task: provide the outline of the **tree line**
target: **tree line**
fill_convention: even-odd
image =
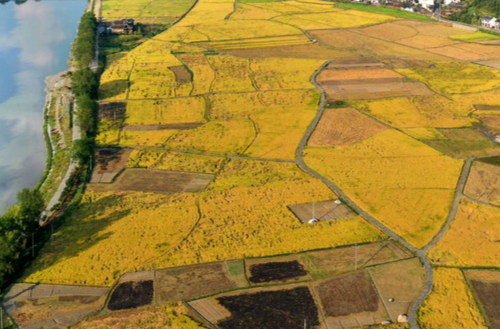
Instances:
[[[97,22],[95,17],[92,12],[87,12],[83,14],[81,19],[76,38],[75,38],[72,51],[74,60],[82,67],[90,65],[95,55],[96,34]]]

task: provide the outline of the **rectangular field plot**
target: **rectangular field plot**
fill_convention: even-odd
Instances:
[[[144,169],[126,169],[124,173],[118,177],[114,183],[110,184],[101,184],[89,185],[89,189],[97,192],[114,191],[131,191],[154,192],[181,193],[179,192],[197,192],[204,189],[212,180],[214,176],[207,174],[187,173],[179,172]]]
[[[289,206],[290,210],[300,219],[302,223],[308,223],[310,220],[315,219],[318,221],[325,221],[353,217],[357,215],[353,212],[339,200],[337,201],[326,201],[303,204]]]
[[[161,271],[157,271],[156,280],[156,297],[159,302],[180,301],[196,298],[238,288],[247,285],[239,279],[239,273],[234,272],[234,267],[227,266],[226,263],[217,263],[213,264],[209,264],[170,269]]]
[[[98,149],[95,154],[96,165],[92,174],[91,183],[110,183],[113,179],[125,166],[132,151],[133,150],[128,149],[112,148],[107,148],[105,149]]]
[[[373,265],[395,261],[412,257],[412,254],[401,246],[390,240],[385,242],[375,243],[349,247],[340,248],[311,252],[300,255],[300,260],[310,272],[313,278],[324,278],[329,276],[342,274]]]
[[[299,261],[297,255],[292,255],[290,256],[277,257],[260,259],[246,259],[245,263],[247,271],[247,276],[252,284],[273,283],[300,281],[308,280],[311,278],[303,263]]]
[[[491,163],[479,161],[475,161],[472,166],[467,181],[464,193],[470,197],[485,202],[493,202],[500,201],[500,166]],[[500,159],[496,157],[483,160],[491,160],[495,159],[498,161]]]
[[[319,297],[324,314],[329,324],[329,328],[339,328],[338,323],[343,327],[366,325],[372,325],[387,319],[382,303],[373,284],[368,279],[366,272],[358,272],[351,274],[325,280],[315,285],[316,292]]]
[[[215,323],[228,317],[231,315],[228,310],[219,305],[217,301],[213,298],[207,298],[205,299],[197,300],[189,302],[189,305],[194,308],[197,312],[211,323]]]
[[[396,322],[399,314],[408,314],[411,306],[419,296],[425,285],[425,271],[421,264],[417,258],[413,258],[407,260],[371,267],[368,270],[381,297],[387,311],[392,321]],[[388,299],[393,299],[393,302],[389,302]]]
[[[416,95],[429,95],[434,93],[422,83],[403,80],[403,76],[387,68],[383,68],[376,65],[371,66],[366,64],[364,68],[360,68],[356,66],[348,67],[341,69],[327,69],[321,72],[317,79],[319,83],[325,90],[329,99],[346,99],[350,100],[367,99],[374,99],[390,97]]]
[[[298,324],[302,325],[307,318],[307,328],[320,328],[318,309],[310,290],[307,286],[299,286],[299,287],[277,290],[270,290],[253,292],[245,291],[235,294],[217,297],[218,303],[228,310],[232,314],[229,318],[219,321],[216,325],[222,329],[254,328],[265,329],[288,328],[294,328]]]

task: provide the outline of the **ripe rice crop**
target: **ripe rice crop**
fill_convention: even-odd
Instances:
[[[321,29],[326,28],[323,26],[329,26],[332,28],[349,28],[367,25],[371,25],[395,19],[394,17],[383,15],[365,12],[350,10],[350,11],[327,13],[304,14],[280,16],[272,20],[286,23],[306,29]],[[304,21],[309,23],[304,23]]]
[[[207,59],[209,64],[215,72],[215,77],[211,86],[211,92],[254,91],[256,90],[253,84],[248,60],[225,55],[220,55],[216,56],[209,56]]]
[[[460,62],[453,63],[447,62],[438,62],[428,68],[400,69],[397,71],[411,78],[418,79],[425,83],[438,93],[470,93],[490,90],[500,86],[500,72],[494,69],[479,65]]]
[[[207,57],[201,54],[187,54],[178,56],[188,67],[193,74],[193,80],[194,88],[191,95],[198,95],[208,93],[211,91],[211,87],[212,83],[215,78],[215,73],[207,59]]]
[[[120,145],[125,146],[160,146],[166,142],[167,140],[178,132],[177,130],[154,130],[150,131],[122,131],[120,134]]]
[[[221,169],[224,159],[224,158],[193,154],[189,154],[173,152],[169,152],[153,165],[155,169],[170,170],[216,174]]]
[[[150,149],[135,149],[131,154],[126,165],[127,167],[136,168],[149,168],[155,165],[166,153],[166,151]]]
[[[425,328],[432,329],[450,328],[463,329],[468,329],[472,328],[479,329],[484,329],[488,328],[475,301],[471,291],[467,284],[463,274],[459,269],[450,269],[438,267],[434,269],[434,284],[430,295],[426,298],[417,315],[418,322]]]
[[[489,206],[479,204],[466,200],[462,200],[456,215],[450,227],[442,238],[429,252],[429,257],[434,258],[437,264],[447,266],[480,267],[497,267],[500,260],[500,247],[497,242],[500,236],[500,225],[498,221],[500,217],[500,210]]]
[[[189,97],[187,98],[177,98],[157,100],[145,100],[131,101],[127,102],[126,117],[125,123],[131,125],[151,125],[179,123],[204,122],[205,104],[203,97]]]
[[[205,43],[203,44],[217,49],[229,50],[236,49],[246,49],[257,48],[276,47],[283,46],[300,45],[311,44],[310,40],[303,35],[291,35],[289,36],[283,36],[260,38],[255,38],[235,40],[221,41],[216,41]]]
[[[410,243],[421,248],[432,239],[446,219],[454,194],[454,189],[461,170],[462,162],[448,158],[424,144],[393,130],[387,130],[357,144],[349,146],[340,146],[333,148],[307,148],[305,156],[306,163],[336,184],[359,205]]]

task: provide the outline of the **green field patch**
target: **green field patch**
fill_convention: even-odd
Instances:
[[[348,3],[343,3],[338,6],[348,9],[351,9],[370,12],[389,15],[407,19],[414,19],[427,21],[431,21],[433,20],[429,17],[415,13],[405,11],[392,8],[374,6],[362,4]]]

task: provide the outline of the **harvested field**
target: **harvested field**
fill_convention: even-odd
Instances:
[[[107,308],[112,311],[129,309],[151,304],[153,300],[154,293],[153,280],[148,280],[146,281],[132,281],[121,283],[115,288],[111,294]]]
[[[315,59],[322,59],[329,60],[333,58],[339,58],[351,56],[357,52],[349,50],[334,50],[320,44],[306,44],[304,45],[290,45],[279,47],[270,47],[256,48],[238,49],[226,50],[225,53],[235,56],[254,59],[263,58],[292,58]]]
[[[385,23],[363,28],[357,29],[357,33],[358,32],[374,37],[383,39],[389,41],[394,41],[398,40],[412,37],[418,34],[418,31],[411,27],[391,22],[387,22],[389,23]]]
[[[122,129],[122,131],[145,131],[166,130],[184,130],[195,129],[199,127],[205,123],[179,123],[177,124],[173,124],[151,125],[125,125]]]
[[[208,295],[219,293],[241,287],[241,280],[237,282],[224,263],[216,263],[214,264],[208,264],[163,270],[157,271],[156,278],[156,298],[161,303],[173,301],[184,301]]]
[[[250,274],[249,281],[254,284],[263,283],[276,282],[284,282],[288,281],[292,279],[297,279],[306,276],[308,274],[303,265],[296,260],[295,261],[283,262],[272,262],[256,264],[252,264],[249,269]]]
[[[365,272],[359,272],[350,275],[329,279],[321,283],[316,286],[316,291],[319,296],[324,313],[326,317],[337,317],[350,315],[354,313],[359,313],[368,312],[372,313],[378,311],[380,306],[380,301],[374,286],[369,282]]]
[[[98,116],[99,120],[121,120],[125,118],[126,109],[127,103],[125,102],[108,102],[104,103],[99,103],[98,108]]]
[[[347,109],[331,109],[325,110],[320,120],[308,142],[308,146],[326,146],[353,145],[388,129],[385,126],[366,116],[353,109],[345,108]]]
[[[226,318],[230,317],[231,315],[228,310],[219,305],[219,304],[215,299],[211,298],[207,298],[205,299],[195,300],[188,303],[192,307],[200,314],[211,323],[215,323]]]
[[[424,288],[426,275],[425,271],[420,262],[417,258],[413,258],[407,260],[371,267],[368,270],[389,315],[393,322],[397,322],[398,315],[403,314],[409,314],[411,306],[420,295]],[[394,299],[394,302],[389,302],[390,297]]]
[[[394,78],[402,78],[402,75],[394,71],[387,68],[382,68],[377,66],[375,67],[369,67],[359,68],[355,67],[343,69],[334,69],[330,66],[325,70],[321,71],[316,80],[320,83],[328,81],[337,81],[367,79]]]
[[[365,63],[365,67],[361,68],[357,65],[349,64],[341,69],[338,63],[336,65],[337,69],[331,69],[323,70],[318,76],[317,81],[326,91],[329,99],[349,99],[353,100],[358,99],[373,99],[389,97],[415,95],[429,95],[434,93],[422,83],[418,82],[410,82],[403,80],[403,76],[384,66],[382,67],[377,63]]]
[[[500,59],[491,59],[493,60],[488,60],[478,61],[477,63],[488,66],[493,68],[498,69],[500,70]]]
[[[457,44],[457,42],[446,37],[439,36],[416,35],[416,36],[396,41],[397,43],[408,46],[423,49],[441,47]]]
[[[500,329],[500,313],[498,307],[500,304],[500,272],[496,271],[466,271],[465,273],[470,283],[471,288],[475,293],[476,298],[481,306],[482,310],[486,315],[491,329]]]
[[[185,305],[178,303],[157,307],[151,306],[142,308],[110,313],[90,318],[70,328],[75,329],[137,329],[141,328],[154,329],[164,329],[167,323],[169,328],[182,329],[205,329],[206,327],[193,319],[197,318]]]
[[[221,328],[226,329],[256,328],[263,329],[290,328],[303,324],[305,318],[307,320],[308,328],[317,328],[320,324],[318,316],[318,310],[312,295],[308,287],[299,287],[291,289],[272,291],[262,291],[254,293],[248,292],[244,292],[238,295],[217,297],[217,301],[231,313],[231,317],[216,324]]]
[[[111,148],[106,148],[104,149],[98,149],[95,153],[95,157],[96,164],[92,174],[91,183],[110,183],[114,178],[125,166],[132,151],[131,149]]]
[[[103,306],[109,289],[105,288],[88,287],[80,286],[66,286],[34,284],[14,284],[7,292],[2,301],[2,305],[5,310],[15,321],[19,328],[42,329],[63,328],[74,324],[86,317],[90,316],[98,312]]]
[[[185,82],[190,82],[192,78],[191,74],[187,69],[185,66],[175,66],[169,68],[175,75],[176,80],[178,84],[187,83]]]
[[[464,192],[469,197],[485,202],[491,202],[500,201],[500,166],[479,161],[474,161],[474,162],[469,174]]]
[[[357,246],[339,248],[312,252],[307,253],[300,255],[299,259],[306,267],[310,272],[313,278],[324,278],[329,276],[343,274],[366,267],[412,257],[411,253],[396,243],[391,241],[367,244]]]
[[[489,134],[492,135],[496,135],[500,134],[500,115],[496,114],[478,114],[474,113],[473,116],[477,119],[481,121],[484,126],[485,131]],[[488,111],[498,111],[499,108],[493,107]]]
[[[307,223],[313,218],[319,221],[325,221],[353,217],[357,215],[354,212],[339,200],[337,201],[326,201],[309,203],[305,204],[293,205],[289,206],[290,210],[300,219],[302,223]]]
[[[155,170],[149,169],[134,169],[128,168],[111,184],[97,184],[88,186],[89,189],[96,192],[117,191],[132,191],[155,192],[179,193],[184,192],[198,192],[204,189],[212,180],[214,176],[207,174],[189,173],[170,171]]]

